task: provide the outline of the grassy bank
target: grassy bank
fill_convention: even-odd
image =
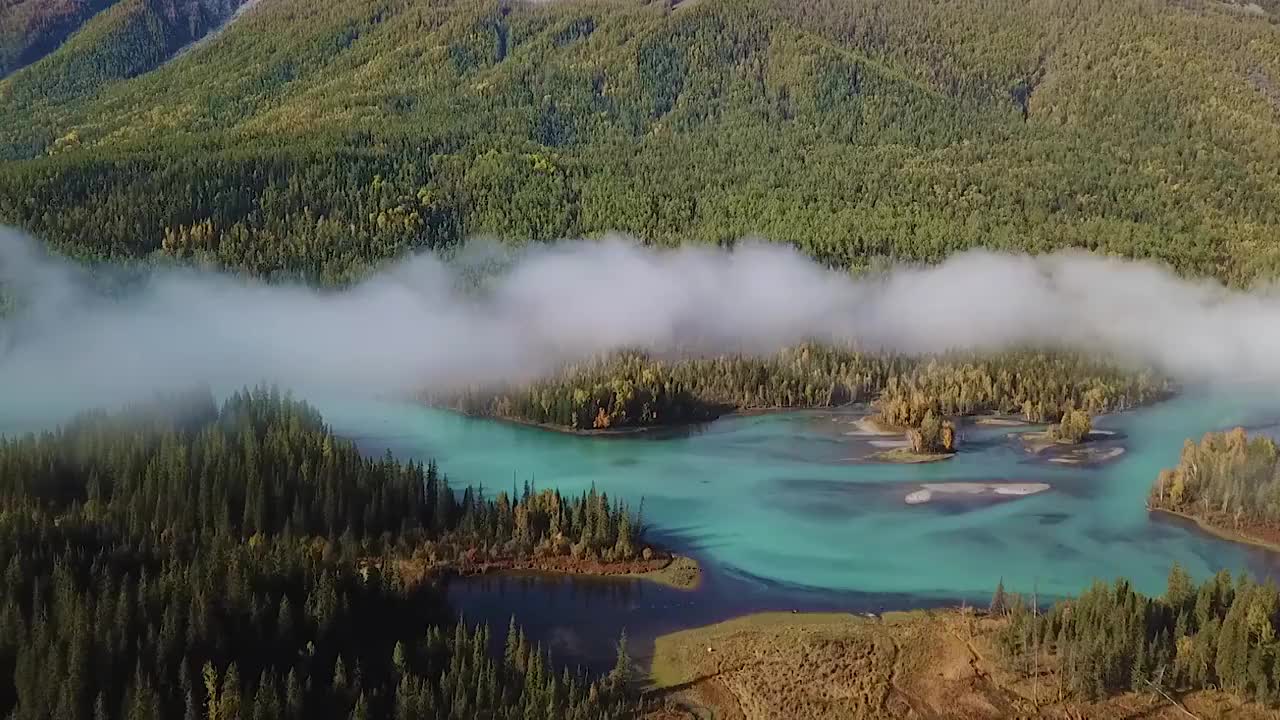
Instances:
[[[888,613],[878,619],[843,613],[761,613],[667,635],[657,639],[650,679],[669,710],[664,718],[708,717],[759,720],[783,717],[798,720],[941,718],[992,720],[1014,717],[1105,720],[1140,717],[1150,720],[1186,719],[1188,712],[1203,720],[1274,718],[1273,714],[1258,705],[1242,703],[1222,691],[1191,692],[1176,697],[1185,711],[1155,693],[1127,693],[1096,702],[1074,700],[1059,693],[1056,670],[1049,657],[1034,678],[1007,670],[993,639],[1008,620],[957,610]]]

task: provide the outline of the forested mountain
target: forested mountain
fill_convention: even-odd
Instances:
[[[331,283],[409,248],[438,247],[481,232],[521,242],[621,230],[655,243],[727,243],[752,233],[792,243],[834,265],[863,267],[886,258],[931,261],[973,245],[1033,251],[1073,246],[1166,261],[1180,270],[1245,284],[1280,271],[1280,115],[1280,36],[1274,3],[1241,4],[1199,0],[959,0],[745,0],[500,2],[496,0],[264,0],[212,41],[167,63],[175,44],[197,33],[173,22],[163,0],[123,0],[50,55],[0,82],[0,178],[0,221],[22,225],[64,249],[81,254],[196,257],[253,273],[296,273]]]
[[[0,78],[16,69],[31,63],[52,51],[88,18],[110,4],[110,0],[4,0],[0,5]]]
[[[27,79],[27,92],[32,96],[43,95],[49,99],[75,98],[106,81],[134,76],[152,69],[182,47],[221,26],[245,0],[5,0],[0,3],[0,77],[53,53],[52,59]],[[64,40],[82,28],[64,51],[55,53]]]
[[[410,550],[425,548],[446,559],[488,548],[511,553],[553,552],[576,537],[574,552],[630,553],[638,531],[626,511],[594,492],[577,501],[549,492],[485,500],[469,490],[458,501],[436,467],[363,457],[351,442],[335,437],[312,408],[272,390],[237,393],[219,407],[206,392],[177,396],[115,414],[88,413],[57,432],[0,440],[0,713],[9,719],[159,720],[163,718],[273,719],[486,718],[594,719],[627,717],[636,706],[620,673],[607,680],[561,670],[515,626],[494,629],[456,625],[436,584],[400,570]],[[491,633],[506,631],[506,653],[497,662],[489,655]]]

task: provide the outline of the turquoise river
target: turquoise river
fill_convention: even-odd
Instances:
[[[356,440],[366,452],[437,461],[456,489],[471,483],[494,491],[527,481],[573,493],[595,487],[640,507],[656,541],[696,557],[707,571],[703,589],[688,594],[637,581],[596,581],[538,577],[493,577],[454,582],[449,597],[463,614],[501,626],[515,613],[536,637],[565,656],[591,665],[608,661],[616,632],[626,626],[643,650],[656,634],[761,609],[845,609],[864,611],[986,601],[997,582],[1047,599],[1077,592],[1093,580],[1127,576],[1142,590],[1159,593],[1174,561],[1201,578],[1223,568],[1263,576],[1280,576],[1280,555],[1212,538],[1179,520],[1149,516],[1143,500],[1159,469],[1175,464],[1184,440],[1238,424],[1273,433],[1280,403],[1272,392],[1186,390],[1171,401],[1098,420],[1128,452],[1110,463],[1094,467],[1056,465],[1032,459],[1001,427],[966,427],[962,451],[950,461],[925,465],[873,464],[850,460],[866,453],[870,439],[855,435],[849,412],[791,412],[727,417],[699,428],[630,437],[582,437],[459,416],[410,403],[302,393],[321,410],[337,431]],[[1047,482],[1050,491],[1012,500],[906,504],[903,498],[923,482]],[[50,425],[66,414],[55,403],[15,401],[0,408],[0,432]]]

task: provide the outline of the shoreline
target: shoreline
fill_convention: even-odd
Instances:
[[[732,408],[714,415],[706,419],[613,428],[594,428],[578,429],[551,423],[541,423],[515,417],[472,413],[442,405],[422,402],[428,407],[452,413],[469,419],[493,421],[523,427],[548,431],[564,435],[580,437],[624,437],[668,431],[680,431],[699,427],[721,420],[736,417],[752,417],[795,412],[815,412],[834,411],[856,407],[862,403],[848,403],[837,405],[809,406],[777,406]],[[898,432],[906,433],[905,429]]]
[[[749,417],[798,412],[830,412],[862,407],[866,412],[850,425],[855,429],[848,435],[905,436],[912,428],[893,425],[884,422],[876,407],[876,400],[850,402],[832,405],[745,407],[720,405],[705,419],[612,428],[574,428],[551,423],[542,423],[510,416],[469,412],[446,405],[436,404],[422,398],[413,398],[415,403],[470,419],[491,421],[578,437],[629,437],[664,432],[677,432],[689,430],[734,417]],[[1013,414],[996,412],[952,416],[958,427],[965,425],[989,428],[1009,428],[1030,454],[1039,455],[1051,448],[1080,448],[1094,441],[1107,440],[1114,432],[1095,429],[1079,443],[1066,443],[1051,439],[1048,430],[1028,430],[1044,424],[1025,420]],[[1093,416],[1094,421],[1158,405],[1176,396],[1176,390],[1153,397],[1150,401],[1120,410],[1113,410]],[[950,458],[951,454],[926,460],[911,460],[906,462],[933,462]],[[887,459],[882,462],[905,462],[901,459]],[[869,456],[871,460],[880,461],[876,456]]]
[[[590,563],[576,565],[572,562],[553,563],[539,562],[547,560],[533,558],[520,560],[510,559],[471,564],[447,563],[432,570],[428,574],[463,578],[490,575],[513,575],[526,574],[618,580],[633,579],[653,583],[682,592],[694,592],[701,588],[704,574],[700,564],[692,557],[672,553],[668,558],[617,563]]]
[[[419,401],[421,405],[472,420],[487,420],[523,428],[529,428],[572,437],[622,437],[643,436],[647,434],[696,428],[737,413],[723,413],[704,420],[686,420],[679,423],[662,423],[655,425],[626,425],[620,428],[572,428],[554,423],[537,423],[531,420],[524,420],[505,415],[488,415],[473,413],[442,405],[437,405]]]
[[[577,437],[625,437],[643,435],[659,432],[686,430],[710,423],[722,418],[723,414],[705,420],[685,421],[678,423],[637,426],[628,426],[617,428],[599,428],[577,429],[552,423],[541,423],[512,417],[469,413],[452,408],[427,404],[430,407],[446,411],[469,419],[491,421],[521,427],[546,431],[558,434]]]
[[[955,452],[933,453],[918,453],[908,447],[900,447],[873,453],[866,458],[873,462],[892,464],[924,464],[940,462],[952,459],[956,454]]]
[[[1147,509],[1149,514],[1161,514],[1194,524],[1196,529],[1218,539],[1256,547],[1274,553],[1280,553],[1280,542],[1270,541],[1262,538],[1254,537],[1242,532],[1217,526],[1197,516],[1170,509],[1155,507],[1148,504]]]

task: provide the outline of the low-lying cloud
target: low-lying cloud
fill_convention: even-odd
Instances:
[[[809,338],[915,352],[1041,345],[1104,352],[1147,363],[1187,380],[1243,377],[1280,380],[1280,297],[1234,292],[1208,282],[1189,282],[1155,266],[1074,252],[1034,257],[971,251],[929,268],[901,268],[862,279],[821,267],[786,246],[746,242],[731,250],[704,248],[653,250],[623,239],[566,242],[527,249],[512,257],[479,289],[461,289],[458,265],[426,255],[409,258],[344,291],[321,291],[295,284],[277,285],[194,269],[160,269],[121,297],[106,299],[92,289],[82,268],[50,255],[17,231],[0,230],[0,283],[21,302],[0,324],[0,404],[11,398],[56,398],[82,406],[120,402],[159,389],[199,382],[221,387],[262,382],[383,394],[518,379],[545,373],[565,362],[623,347],[765,353]]]

